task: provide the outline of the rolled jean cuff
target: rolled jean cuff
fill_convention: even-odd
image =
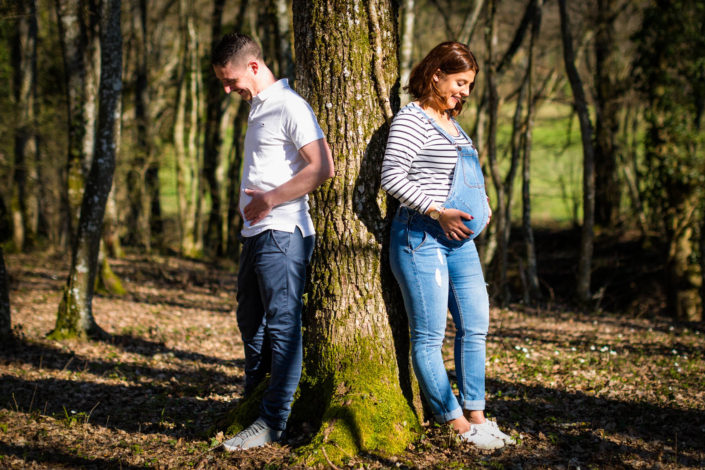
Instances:
[[[484,411],[485,409],[485,405],[486,403],[484,399],[482,400],[468,400],[464,401],[462,406],[464,410],[477,411]]]
[[[442,415],[434,415],[435,418],[438,423],[445,423],[463,416],[462,408],[458,407]]]

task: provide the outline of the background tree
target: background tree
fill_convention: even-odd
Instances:
[[[2,246],[10,232],[9,227],[8,212],[1,194],[0,197],[0,339],[4,340],[10,337],[12,333],[11,324],[11,313],[9,291],[10,293],[9,276],[5,264],[4,255]]]
[[[558,0],[561,22],[561,32],[565,67],[573,95],[573,104],[579,119],[583,154],[583,217],[577,278],[577,295],[581,302],[588,302],[591,297],[591,279],[592,259],[594,248],[594,220],[595,198],[595,172],[594,151],[592,139],[593,131],[586,98],[581,77],[575,65],[575,55],[572,36],[572,32],[565,0]]]
[[[595,169],[595,224],[605,227],[613,227],[618,220],[622,191],[622,186],[619,180],[618,164],[620,153],[618,138],[620,111],[625,92],[625,85],[620,76],[623,68],[620,63],[619,47],[617,40],[616,24],[620,13],[625,9],[625,4],[604,0],[597,0],[595,18],[596,28],[594,42],[595,66],[594,74],[595,102],[595,137],[594,147]]]
[[[702,320],[702,308],[699,287],[702,278],[698,259],[704,255],[698,248],[699,230],[702,225],[702,207],[705,166],[702,118],[705,104],[705,4],[691,0],[669,2],[659,0],[645,10],[642,27],[636,36],[638,47],[636,63],[640,85],[648,104],[645,114],[647,129],[645,139],[646,161],[648,176],[645,182],[653,223],[660,228],[660,234],[665,240],[665,275],[667,290],[668,311],[676,318],[687,320]]]
[[[96,9],[94,0],[82,0],[78,1],[56,0],[56,6],[64,61],[64,73],[68,107],[68,156],[66,164],[64,198],[64,237],[66,247],[72,245],[79,216],[86,175],[90,166],[92,146],[94,139],[95,95],[92,80],[96,77],[92,71],[95,67],[95,35]]]
[[[13,223],[13,241],[16,249],[22,250],[31,244],[37,230],[38,220],[38,200],[34,188],[28,186],[33,185],[36,180],[36,168],[38,156],[38,138],[36,118],[36,70],[37,36],[36,4],[34,0],[16,2],[16,10],[17,18],[12,50],[14,73],[14,97],[16,108],[16,124],[15,131],[13,192],[11,202],[11,208]]]
[[[73,246],[71,267],[57,315],[57,321],[52,336],[56,338],[75,335],[101,335],[102,331],[95,322],[92,312],[92,302],[105,207],[110,192],[115,164],[116,128],[119,122],[117,112],[122,86],[122,38],[120,26],[120,0],[101,0],[100,11],[100,36],[101,66],[99,96],[98,134],[95,143],[94,156],[88,176],[82,202],[77,235]]]
[[[211,209],[206,224],[204,242],[215,254],[220,255],[224,254],[221,192],[217,174],[222,140],[220,132],[227,96],[223,93],[219,82],[212,72],[208,61],[204,61],[205,65],[204,75],[205,79],[205,110],[204,133],[203,168],[204,179],[206,183],[211,205]],[[225,0],[215,0],[213,7],[213,11],[211,19],[211,51],[215,48],[222,35],[222,19]]]

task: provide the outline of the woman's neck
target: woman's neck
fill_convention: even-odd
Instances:
[[[432,107],[424,106],[417,102],[422,109],[428,114],[435,119],[440,122],[445,122],[443,123],[451,122],[451,118],[450,114],[448,110],[440,111]]]

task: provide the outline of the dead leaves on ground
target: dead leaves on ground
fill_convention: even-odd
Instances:
[[[243,384],[243,351],[235,321],[235,273],[198,262],[162,257],[113,260],[114,271],[124,280],[129,293],[122,298],[96,297],[93,308],[98,323],[113,336],[108,341],[56,342],[44,339],[53,326],[65,269],[57,259],[11,254],[6,261],[12,277],[13,324],[20,340],[0,349],[0,468],[275,468],[291,466],[295,450],[284,444],[238,454],[223,453],[219,445],[226,436],[204,434],[240,395]],[[520,445],[486,453],[457,441],[446,426],[426,425],[424,436],[400,456],[364,455],[348,460],[347,468],[703,468],[705,462],[705,336],[702,326],[675,324],[662,319],[624,318],[614,315],[593,316],[561,311],[515,309],[493,310],[487,350],[487,411],[505,431],[517,437]],[[452,333],[449,329],[445,353],[453,376]]]

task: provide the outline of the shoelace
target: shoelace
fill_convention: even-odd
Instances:
[[[243,440],[243,441],[258,434],[263,430],[269,429],[265,424],[258,420],[254,422],[251,426],[241,432],[240,436]]]

